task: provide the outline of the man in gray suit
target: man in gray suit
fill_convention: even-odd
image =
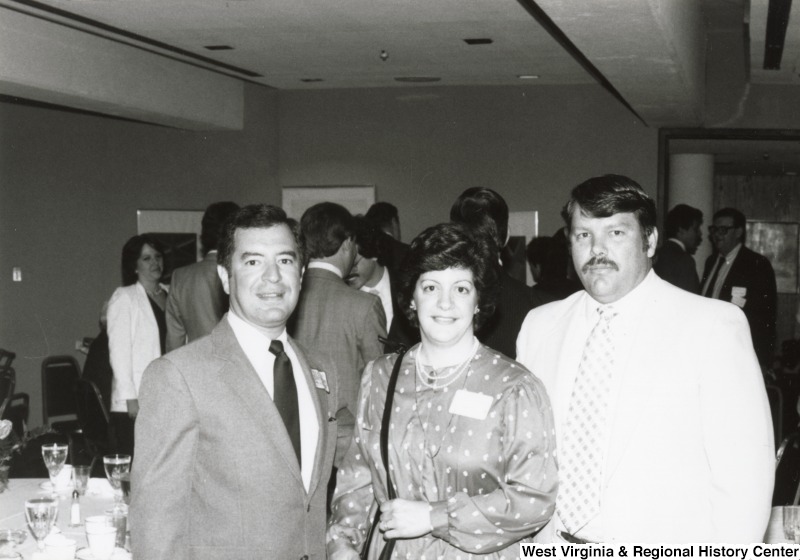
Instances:
[[[314,348],[333,362],[341,387],[341,402],[355,418],[357,408],[357,396],[362,372],[368,362],[383,354],[381,338],[386,338],[386,319],[380,299],[376,296],[349,287],[344,280],[350,272],[357,254],[354,218],[347,209],[335,203],[323,202],[309,208],[301,218],[302,237],[310,260],[304,277],[300,300],[290,326],[290,332],[300,342]],[[350,443],[344,420],[340,419],[340,441],[337,447],[337,465]]]
[[[325,559],[326,488],[332,467],[337,431],[337,379],[331,367],[315,358],[286,334],[285,325],[297,302],[301,286],[303,253],[296,226],[279,207],[255,204],[241,209],[225,224],[219,248],[219,274],[226,292],[230,294],[230,309],[210,335],[157,359],[145,370],[139,396],[140,411],[136,424],[136,452],[132,471],[131,538],[134,557],[149,560],[202,560]]]
[[[174,270],[172,274],[166,308],[166,322],[167,326],[166,347],[167,352],[208,334],[219,321],[228,308],[228,298],[224,291],[217,273],[217,248],[220,228],[227,217],[238,210],[239,206],[232,202],[219,202],[209,205],[202,218],[200,241],[205,254],[203,260]]]

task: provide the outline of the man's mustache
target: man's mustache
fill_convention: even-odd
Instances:
[[[597,266],[606,266],[614,270],[618,271],[619,269],[618,265],[613,261],[603,256],[598,257],[593,257],[582,266],[582,272],[587,272],[589,268]]]

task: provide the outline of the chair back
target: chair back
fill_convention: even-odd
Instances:
[[[0,369],[10,368],[14,359],[15,359],[16,355],[15,353],[0,348]]]
[[[29,418],[30,400],[29,395],[24,392],[13,393],[10,399],[2,414],[2,419],[6,419],[11,421],[14,430],[18,437],[22,438],[27,430],[27,426]]]
[[[103,400],[99,390],[95,383],[86,379],[79,379],[76,383],[74,388],[77,411],[78,424],[84,436],[93,442],[107,447],[109,442],[110,415],[107,407]]]
[[[76,359],[68,355],[48,356],[42,361],[41,374],[43,420],[45,425],[50,425],[55,429],[59,429],[59,425],[67,429],[73,429],[77,423],[77,408],[75,400],[74,386],[80,378],[80,367]],[[54,418],[68,421],[66,422],[54,422]]]
[[[4,418],[4,414],[14,392],[16,378],[14,369],[10,367],[6,367],[4,368],[0,368],[0,418]]]
[[[773,506],[797,505],[800,500],[800,432],[794,432],[788,436],[781,442],[776,455],[775,483],[773,495]]]
[[[779,386],[771,384],[767,384],[766,389],[772,417],[775,443],[778,447],[783,440],[783,429],[784,405],[783,392]]]

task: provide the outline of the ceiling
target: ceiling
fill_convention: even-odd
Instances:
[[[601,83],[649,126],[702,126],[705,95],[707,37],[711,33],[730,33],[749,45],[749,56],[743,56],[741,64],[748,67],[750,81],[799,85],[800,17],[790,17],[781,70],[762,70],[769,0],[581,0],[431,0],[0,0],[0,18],[4,8],[78,29],[217,72],[281,90],[305,89],[482,85],[566,85]],[[397,78],[423,79],[421,84],[401,82]],[[490,43],[468,44],[469,39],[489,39]]]

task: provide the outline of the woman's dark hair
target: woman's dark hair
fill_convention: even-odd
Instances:
[[[416,312],[410,308],[418,278],[426,272],[444,270],[450,268],[460,268],[472,271],[474,284],[477,291],[479,311],[475,314],[473,323],[476,330],[492,315],[495,309],[498,291],[500,267],[497,256],[497,249],[491,237],[474,233],[461,224],[451,223],[443,223],[426,229],[413,240],[408,253],[402,264],[399,285],[398,299],[403,312],[414,327],[418,326]]]
[[[155,238],[148,234],[132,236],[123,247],[121,261],[122,285],[125,286],[136,284],[138,277],[136,273],[137,266],[137,262],[145,245],[149,245],[163,257],[164,253],[163,245]]]

